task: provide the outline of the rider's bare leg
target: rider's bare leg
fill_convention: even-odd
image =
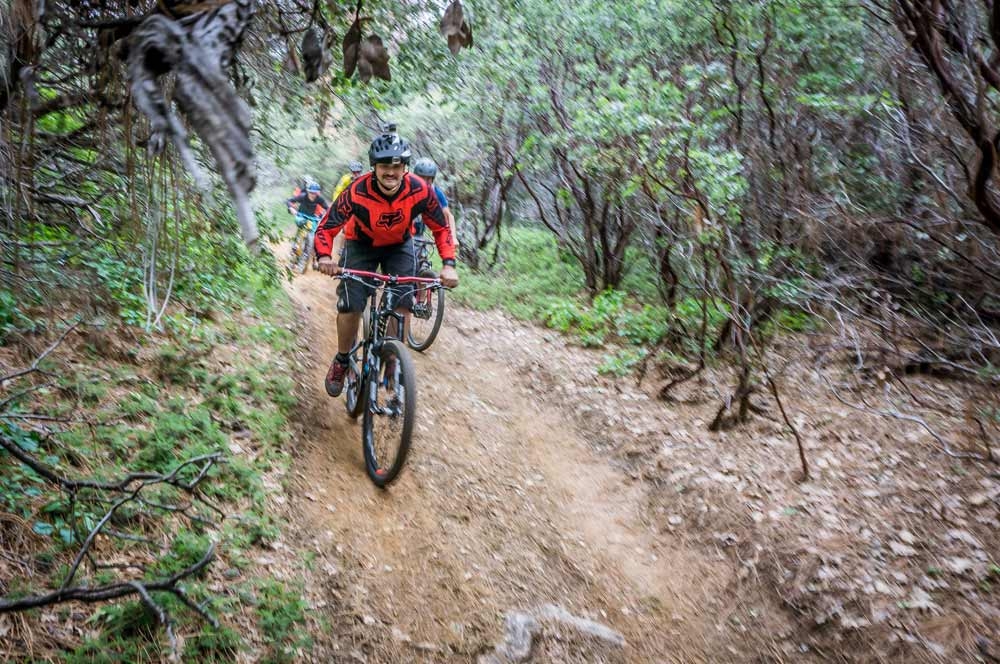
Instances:
[[[337,318],[338,348],[339,353],[345,355],[349,354],[356,342],[358,330],[362,314],[361,312],[340,312]]]

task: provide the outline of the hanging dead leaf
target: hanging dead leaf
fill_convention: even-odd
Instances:
[[[388,64],[389,55],[380,37],[372,34],[361,43],[358,64],[359,79],[366,82],[373,76],[387,81],[392,80]]]
[[[359,53],[362,36],[360,19],[356,18],[345,35],[342,42],[344,75],[349,79],[354,73],[358,63]]]
[[[301,49],[303,69],[304,76],[307,82],[312,82],[318,79],[322,72],[323,54],[323,46],[318,33],[314,28],[309,28],[304,35],[301,44]]]
[[[372,67],[370,63],[362,58],[359,58],[357,62],[357,74],[360,81],[367,83],[372,78]]]
[[[464,10],[459,0],[454,0],[447,8],[439,24],[439,29],[442,35],[447,39],[449,48],[453,55],[457,55],[462,47],[471,47],[473,43],[472,31],[471,27],[464,17]]]

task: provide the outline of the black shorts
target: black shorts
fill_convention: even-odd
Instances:
[[[340,263],[344,268],[401,276],[416,276],[416,261],[412,238],[407,238],[402,244],[379,247],[375,247],[367,243],[354,240],[346,240]],[[375,290],[353,280],[341,280],[338,290],[338,312],[360,312],[364,310],[367,297]],[[401,296],[397,303],[399,307],[408,309],[412,307],[414,284],[396,285],[397,291]]]

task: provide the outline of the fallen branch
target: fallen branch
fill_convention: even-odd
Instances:
[[[101,602],[138,593],[132,582],[119,582],[95,587],[75,586],[39,595],[30,595],[12,600],[0,599],[0,613],[16,612],[71,601],[90,603]],[[215,557],[215,546],[213,543],[199,561],[167,578],[142,583],[147,591],[164,591],[177,595],[176,583],[202,572]]]
[[[810,476],[808,463],[805,454],[803,442],[796,428],[790,420],[781,401],[776,383],[765,367],[765,376],[779,409],[785,424],[791,431],[796,441],[803,473],[803,479],[808,480]]]
[[[171,661],[179,661],[180,657],[177,640],[173,628],[173,622],[167,611],[153,600],[144,584],[132,580],[128,585],[135,589],[149,609],[153,611],[161,625],[163,625],[169,640],[171,652]]]
[[[72,331],[79,325],[80,320],[71,325],[37,357],[33,361],[31,365],[25,368],[4,376],[0,378],[0,385],[8,381],[37,371],[39,364],[61,344],[68,334]]]
[[[478,657],[478,664],[503,664],[525,662],[531,659],[534,640],[542,631],[541,621],[551,621],[573,629],[582,634],[596,638],[614,647],[621,648],[626,644],[624,637],[618,632],[598,622],[576,616],[559,606],[547,604],[529,612],[516,611],[507,613],[504,623],[505,632],[502,640],[491,652]]]
[[[196,500],[201,501],[196,489],[222,457],[219,452],[198,456],[180,463],[167,473],[143,472],[130,473],[116,481],[104,482],[70,479],[54,468],[36,458],[7,436],[0,436],[0,446],[39,475],[69,494],[71,503],[75,505],[80,491],[85,490],[100,492],[89,499],[94,503],[107,506],[102,518],[90,529],[71,564],[59,589],[53,592],[33,595],[13,600],[0,599],[0,613],[25,610],[69,601],[100,602],[136,593],[154,613],[166,631],[171,644],[172,660],[180,657],[170,615],[153,599],[152,592],[170,592],[184,604],[217,628],[219,623],[189,597],[177,583],[198,573],[214,559],[214,543],[201,560],[168,578],[149,581],[130,580],[93,587],[84,584],[71,586],[85,560],[95,569],[145,569],[143,565],[123,564],[106,565],[96,561],[90,554],[99,535],[148,542],[147,539],[108,527],[114,516],[129,504],[143,505],[182,516],[192,522],[214,525],[210,520],[189,512]],[[175,504],[145,498],[141,493],[148,487],[165,484],[195,498]],[[193,479],[184,482],[180,474],[187,468],[197,468]],[[117,498],[104,497],[109,493]]]
[[[704,361],[700,361],[696,368],[685,372],[682,376],[675,378],[661,388],[656,396],[660,400],[666,400],[670,398],[670,393],[674,387],[687,381],[693,378],[703,371],[705,367]]]
[[[824,378],[829,388],[837,400],[844,405],[860,412],[872,412],[882,416],[910,422],[917,424],[931,435],[939,444],[943,453],[952,458],[963,459],[969,459],[977,461],[988,461],[992,459],[974,453],[958,452],[951,450],[946,441],[924,420],[917,416],[899,412],[892,409],[882,409],[866,406],[860,406],[844,399],[839,392],[828,380]]]

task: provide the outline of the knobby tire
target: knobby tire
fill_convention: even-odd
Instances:
[[[413,298],[421,297],[426,299],[426,303],[432,310],[428,319],[419,319],[411,313],[409,329],[407,331],[407,343],[414,350],[422,352],[429,348],[436,338],[442,324],[445,306],[445,290],[440,288],[434,290],[422,289],[419,284]],[[421,270],[418,276],[428,278],[437,278],[437,274],[431,270]],[[429,330],[425,328],[429,325]]]
[[[416,387],[414,363],[406,348],[397,340],[385,340],[381,348],[379,376],[369,376],[369,381],[378,380],[375,401],[366,405],[362,422],[362,441],[366,467],[370,479],[379,487],[384,487],[393,481],[401,470],[410,446],[414,426],[416,406]],[[393,357],[396,361],[394,374],[386,381],[387,366]],[[383,408],[390,412],[380,414],[375,412],[375,408]]]

